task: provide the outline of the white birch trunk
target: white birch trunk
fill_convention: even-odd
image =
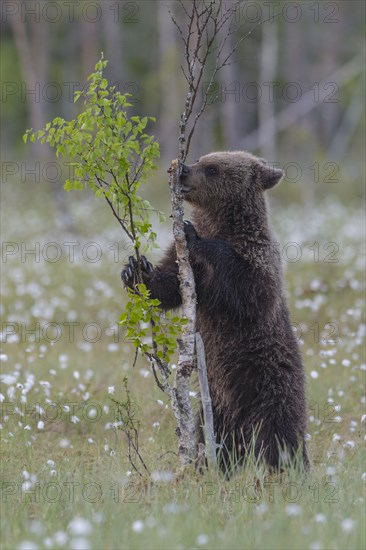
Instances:
[[[173,407],[178,424],[177,433],[179,440],[179,446],[178,453],[181,466],[184,467],[193,462],[195,458],[195,442],[194,437],[195,425],[191,401],[189,394],[189,382],[191,374],[195,366],[195,335],[196,313],[196,298],[194,276],[189,262],[188,251],[184,232],[183,209],[183,199],[179,181],[180,163],[173,160],[170,170],[170,182],[173,220],[173,233],[175,241],[179,271],[180,290],[182,298],[182,316],[188,320],[187,324],[183,326],[182,338],[179,342],[179,356],[173,390],[177,407]],[[178,415],[176,409],[178,407]]]
[[[216,448],[217,446],[215,441],[213,413],[207,374],[207,369],[206,365],[204,344],[201,336],[198,331],[196,334],[196,344],[197,364],[199,381],[204,421],[205,453],[209,469],[215,469],[217,465],[216,454]]]

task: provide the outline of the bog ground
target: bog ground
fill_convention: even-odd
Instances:
[[[134,351],[114,324],[123,310],[124,296],[119,273],[129,250],[124,249],[119,231],[108,211],[91,201],[79,202],[76,193],[69,202],[69,215],[63,214],[53,194],[36,189],[25,196],[23,184],[7,185],[2,192],[10,207],[3,210],[1,387],[2,481],[2,549],[115,548],[290,548],[329,549],[364,548],[365,471],[364,454],[365,401],[364,390],[365,370],[363,308],[363,211],[329,200],[310,209],[276,202],[270,213],[283,257],[288,294],[294,329],[301,342],[308,379],[309,443],[313,469],[306,480],[293,471],[277,479],[252,464],[229,480],[210,473],[198,477],[192,470],[181,479],[174,478],[176,442],[174,421],[166,399],[156,387],[149,365],[140,359],[133,368]],[[139,476],[129,463],[125,435],[118,428],[115,400],[124,399],[123,379],[126,375],[140,425],[140,451],[150,473]],[[169,228],[158,228],[162,248],[169,238]]]

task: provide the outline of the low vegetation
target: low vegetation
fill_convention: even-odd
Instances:
[[[193,470],[178,480],[174,474],[177,461],[174,422],[166,397],[158,390],[148,363],[140,359],[132,369],[134,351],[114,324],[123,310],[126,297],[118,277],[122,263],[129,253],[122,245],[117,224],[99,212],[93,199],[69,205],[75,231],[57,228],[60,211],[45,189],[41,211],[36,195],[27,200],[26,218],[20,220],[8,211],[4,213],[4,262],[1,360],[2,364],[2,548],[11,548],[259,548],[361,548],[365,546],[363,523],[365,475],[364,458],[364,388],[363,325],[362,240],[357,225],[361,218],[337,202],[312,211],[312,225],[307,224],[308,213],[294,205],[286,210],[285,222],[282,208],[271,213],[281,243],[294,328],[301,341],[308,379],[309,445],[313,466],[307,480],[289,472],[280,478],[270,476],[253,463],[229,480],[212,473],[197,475]],[[126,402],[125,381],[127,375],[140,452],[149,474],[137,460],[139,473],[135,472],[128,457],[128,445],[115,401]],[[22,187],[6,188],[6,197],[12,204],[22,204]],[[166,244],[168,229],[160,233],[160,243]]]

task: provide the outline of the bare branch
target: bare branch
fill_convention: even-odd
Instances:
[[[189,21],[190,19],[190,15],[185,7],[184,2],[181,0],[179,0],[179,4],[183,10],[188,19]]]
[[[114,216],[117,220],[128,237],[130,239],[134,238],[133,237],[131,233],[130,233],[120,217],[116,211],[112,202],[108,197],[104,188],[103,185],[104,184],[108,186],[108,183],[101,179],[100,177],[96,176],[96,177],[98,184],[97,184],[100,189],[102,189],[104,197],[106,200],[111,209]]]
[[[175,25],[179,32],[180,36],[184,43],[185,43],[185,41],[184,37],[183,32],[176,20],[173,16],[171,12],[169,11],[170,16],[174,25]]]

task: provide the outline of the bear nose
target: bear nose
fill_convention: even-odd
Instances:
[[[181,175],[181,176],[185,177],[188,176],[188,175],[190,171],[190,167],[184,164],[182,164]]]

